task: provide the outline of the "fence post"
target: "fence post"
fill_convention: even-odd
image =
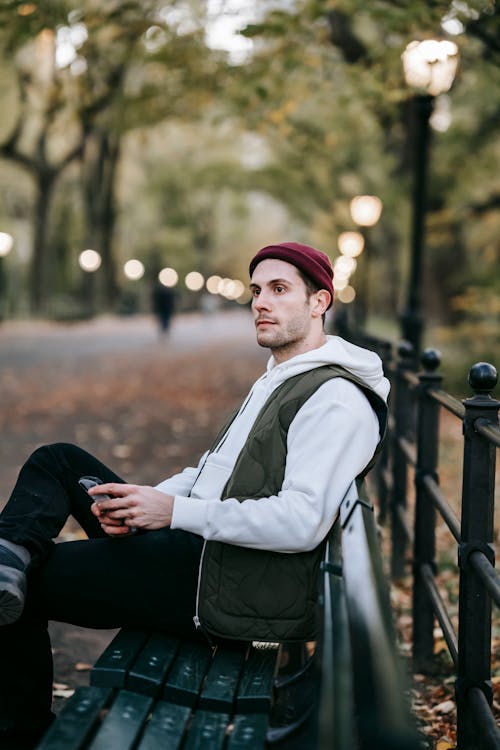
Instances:
[[[456,685],[457,713],[457,747],[461,750],[479,750],[481,746],[478,733],[474,726],[472,712],[468,706],[468,690],[472,687],[478,687],[486,696],[488,703],[492,704],[491,667],[491,598],[470,566],[470,553],[479,549],[494,565],[493,531],[495,464],[496,455],[495,446],[475,431],[475,423],[480,417],[497,425],[500,402],[491,397],[490,393],[496,385],[497,375],[495,368],[487,363],[478,363],[472,367],[469,373],[469,382],[476,395],[464,400],[465,412],[463,424],[464,440],[461,534],[459,549],[460,586],[459,591],[458,674]]]
[[[396,370],[394,401],[394,432],[392,442],[392,457],[393,487],[391,509],[392,542],[391,573],[394,579],[401,578],[405,572],[405,556],[407,545],[407,538],[401,522],[401,516],[405,514],[407,506],[407,493],[408,471],[406,459],[399,444],[399,439],[403,437],[407,438],[411,436],[414,421],[413,417],[412,398],[408,384],[403,375],[413,367],[413,349],[408,342],[401,342],[398,347],[399,358]]]
[[[385,440],[379,457],[375,467],[375,475],[377,490],[377,495],[379,508],[378,519],[379,523],[384,523],[386,519],[388,508],[388,496],[389,494],[387,482],[387,475],[389,463],[389,457],[390,453],[389,440]],[[380,357],[381,356],[386,376],[390,378],[392,354],[392,345],[388,342],[383,342],[381,345]]]
[[[434,630],[434,617],[433,608],[424,583],[421,566],[428,565],[435,573],[435,523],[436,513],[434,505],[423,484],[423,477],[430,476],[437,482],[438,451],[439,443],[439,404],[427,396],[430,387],[440,387],[443,377],[434,371],[440,366],[440,353],[435,350],[428,349],[423,352],[421,359],[424,370],[419,376],[417,419],[417,464],[415,474],[415,488],[416,492],[415,507],[413,567],[413,660],[415,672],[427,673],[433,670]]]

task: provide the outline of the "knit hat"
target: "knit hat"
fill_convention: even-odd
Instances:
[[[256,266],[263,260],[272,258],[284,261],[293,265],[305,274],[318,288],[327,290],[331,296],[329,308],[332,304],[334,295],[333,282],[333,268],[330,260],[326,254],[308,245],[292,242],[287,242],[268,246],[259,250],[250,263],[249,272],[251,277]]]

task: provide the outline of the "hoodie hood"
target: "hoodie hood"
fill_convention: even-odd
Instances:
[[[329,335],[325,344],[320,347],[296,356],[280,364],[275,363],[274,356],[270,358],[267,365],[267,372],[264,377],[272,388],[276,387],[287,379],[305,371],[326,365],[339,365],[358,377],[379,396],[386,402],[390,387],[388,379],[384,376],[381,359],[375,352],[355,345],[337,336]]]

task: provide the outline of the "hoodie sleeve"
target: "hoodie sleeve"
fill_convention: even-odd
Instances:
[[[209,540],[216,540],[247,547],[285,552],[305,551],[313,548],[324,538],[337,514],[342,500],[347,493],[356,491],[354,480],[371,459],[379,439],[378,419],[362,391],[350,382],[341,378],[335,378],[322,385],[298,412],[289,429],[286,467],[282,489],[277,495],[256,500],[250,498],[242,502],[230,497],[222,503],[219,498],[207,499],[187,498],[178,493],[175,497],[172,528],[181,528],[198,534]]]

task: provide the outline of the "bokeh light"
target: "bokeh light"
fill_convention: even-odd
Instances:
[[[196,271],[192,271],[186,275],[185,280],[185,284],[187,288],[191,291],[198,291],[204,286],[205,280],[202,274]]]
[[[367,227],[374,226],[379,220],[382,210],[382,201],[377,196],[371,195],[360,195],[353,198],[350,203],[350,210],[352,219],[357,225]]]
[[[5,257],[11,250],[13,246],[14,240],[12,236],[8,233],[4,232],[0,232],[0,257]]]
[[[340,234],[338,238],[338,247],[342,255],[353,258],[359,256],[363,251],[365,242],[363,236],[360,232],[352,231],[347,231]]]
[[[86,249],[80,253],[78,260],[79,264],[83,271],[89,272],[93,272],[97,270],[101,265],[102,260],[100,254],[96,251],[92,249]]]
[[[222,280],[221,276],[216,275],[212,275],[207,279],[206,283],[206,287],[209,293],[214,294],[219,294],[219,286]]]
[[[345,276],[350,276],[356,270],[357,264],[356,260],[354,258],[345,256],[340,256],[335,260],[334,265],[334,275]]]
[[[173,268],[167,267],[159,271],[158,278],[160,283],[167,287],[172,287],[176,285],[178,281],[178,273]]]
[[[356,292],[352,286],[348,285],[343,289],[339,290],[338,294],[336,295],[338,300],[343,303],[346,304],[353,302],[356,296]]]
[[[145,268],[143,263],[139,260],[135,259],[129,259],[124,265],[124,273],[127,278],[134,281],[138,280],[142,278],[145,272]]]

